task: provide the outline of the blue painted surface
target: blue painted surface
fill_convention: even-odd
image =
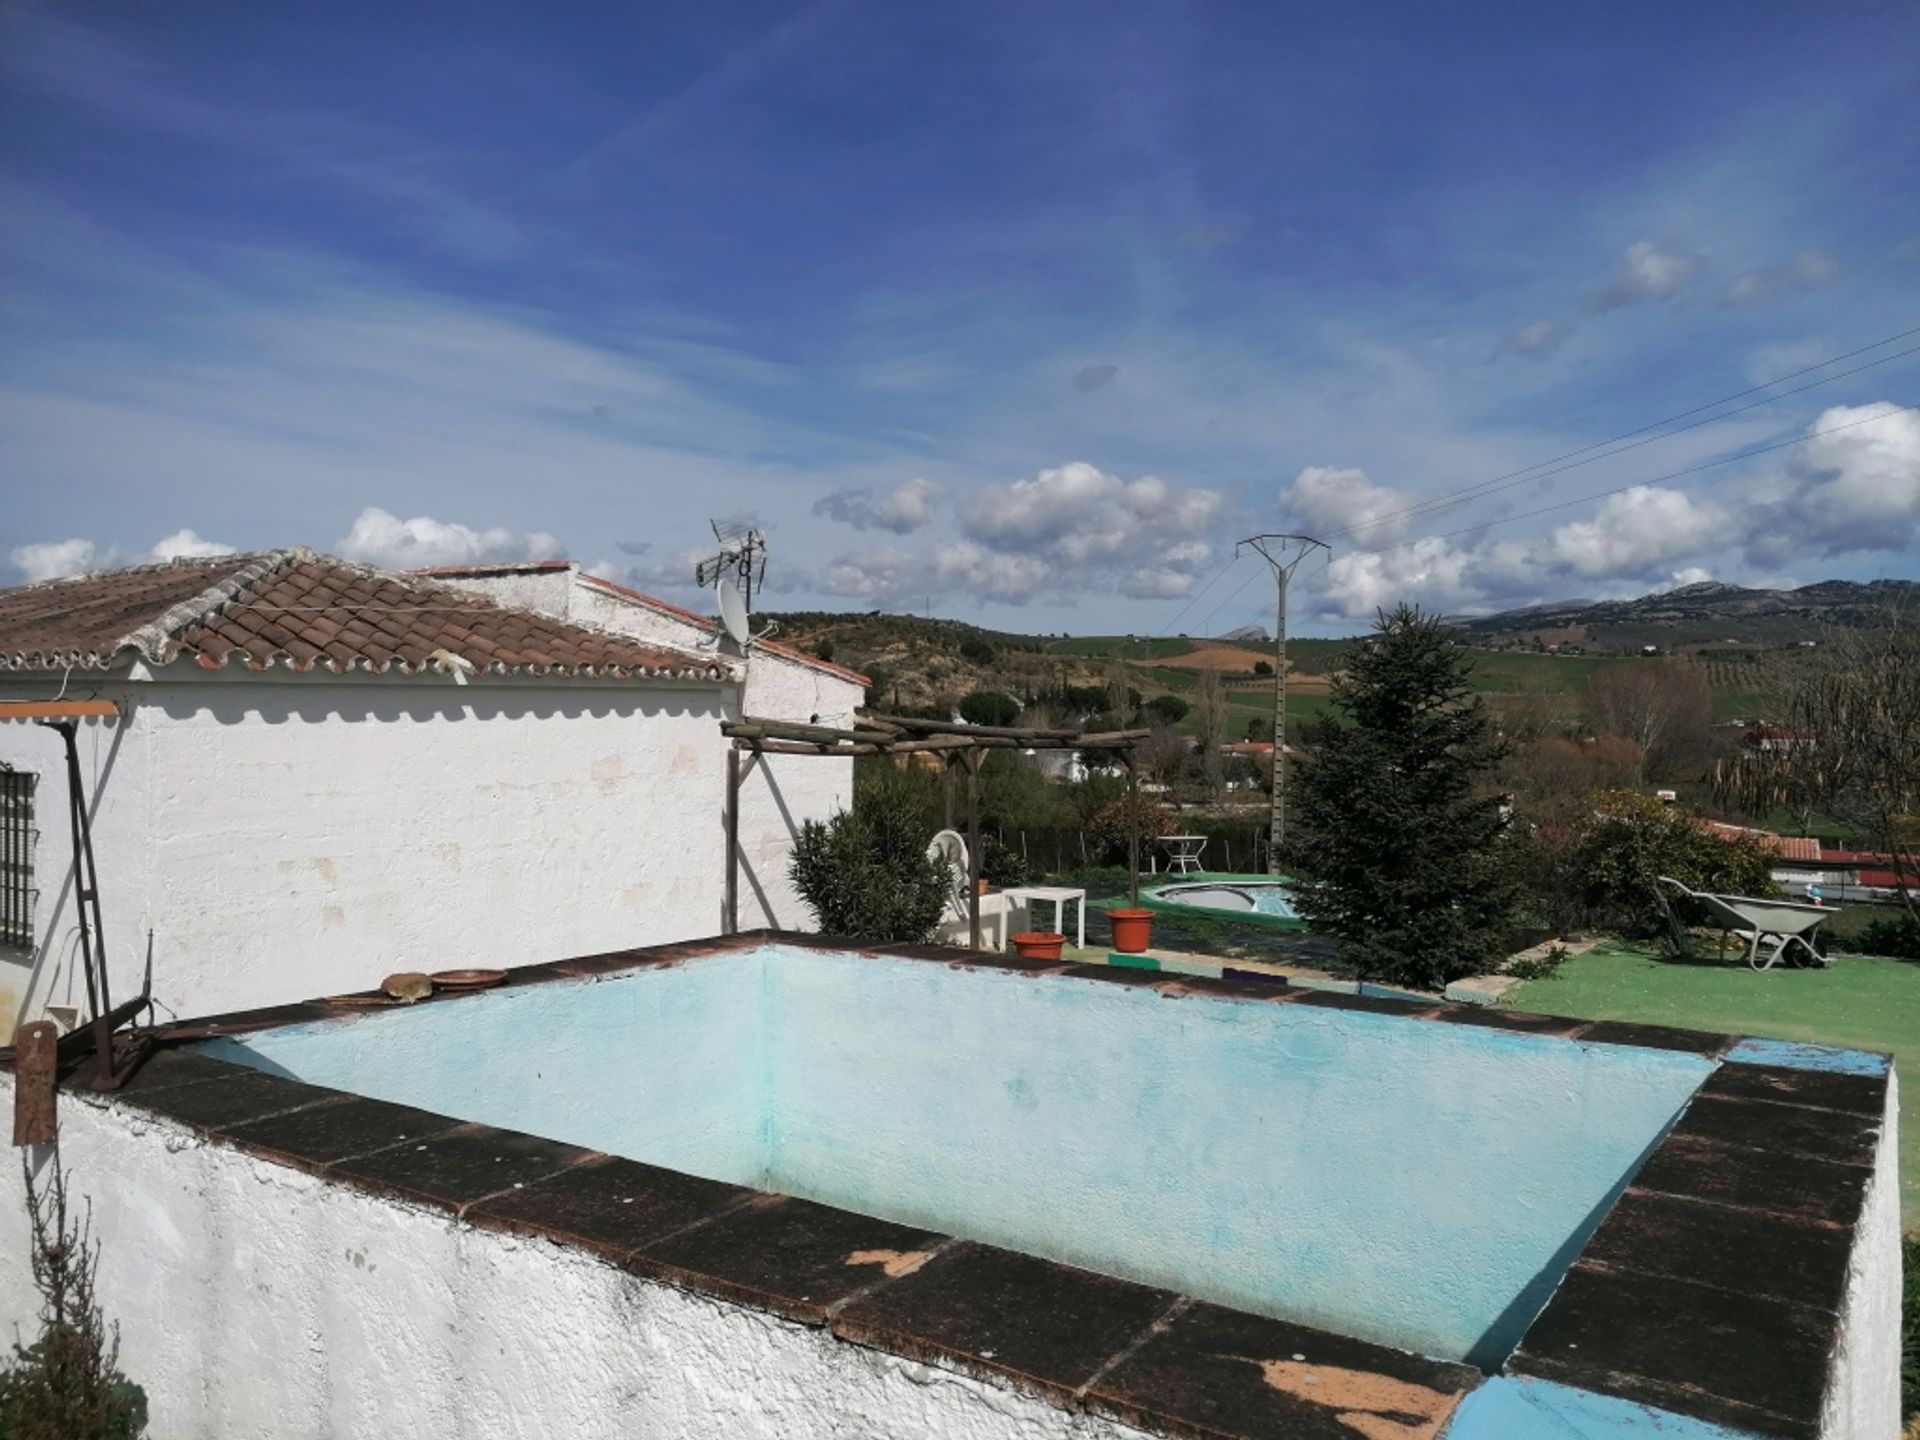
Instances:
[[[1750,1431],[1729,1429],[1698,1419],[1537,1379],[1496,1375],[1470,1393],[1461,1404],[1445,1434],[1447,1440],[1760,1440]]]
[[[1887,1073],[1890,1063],[1888,1056],[1861,1051],[1773,1039],[1745,1038],[1725,1052],[1726,1062],[1773,1066],[1868,1076],[1880,1076]]]
[[[1712,1063],[1680,1052],[1575,1045],[1557,1039],[1326,1008],[1166,996],[1119,985],[774,947],[588,983],[543,986],[252,1037],[229,1052],[314,1081],[927,1226],[1438,1356],[1496,1364],[1531,1319],[1641,1156],[1672,1121]]]

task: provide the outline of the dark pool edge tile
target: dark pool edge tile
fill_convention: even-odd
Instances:
[[[1791,1417],[1733,1398],[1719,1396],[1625,1372],[1609,1372],[1568,1365],[1546,1358],[1516,1354],[1506,1367],[1509,1374],[1554,1382],[1574,1389],[1628,1401],[1719,1426],[1741,1436],[1752,1435],[1772,1440],[1821,1440],[1819,1420]]]

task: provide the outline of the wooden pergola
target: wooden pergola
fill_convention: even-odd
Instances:
[[[722,724],[722,733],[731,738],[725,801],[725,928],[728,934],[738,931],[739,833],[740,785],[764,755],[847,756],[932,754],[940,756],[949,770],[957,763],[966,771],[967,812],[969,944],[977,950],[981,941],[980,904],[982,849],[980,830],[980,768],[989,750],[1116,750],[1127,772],[1130,809],[1138,791],[1133,748],[1151,734],[1146,730],[1084,732],[1059,728],[979,725],[887,715],[857,715],[848,729],[752,717]],[[1130,838],[1131,896],[1137,905],[1140,837],[1137,817]]]

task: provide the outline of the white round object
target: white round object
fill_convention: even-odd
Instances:
[[[730,578],[722,577],[716,584],[716,595],[723,625],[727,633],[735,643],[744,646],[750,638],[749,617],[745,603],[738,588]]]

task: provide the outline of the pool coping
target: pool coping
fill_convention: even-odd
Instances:
[[[178,1022],[157,1029],[161,1050],[116,1094],[80,1098],[153,1114],[255,1156],[483,1227],[545,1238],[644,1277],[825,1329],[839,1339],[1011,1384],[1059,1404],[1179,1437],[1351,1436],[1331,1409],[1277,1386],[1246,1359],[1262,1354],[1391,1378],[1404,1394],[1432,1393],[1434,1435],[1483,1376],[1480,1370],[1213,1304],[1017,1252],[303,1082],[176,1048],[193,1042],[406,1007],[309,1001]],[[1294,1005],[1505,1030],[1554,1040],[1689,1052],[1715,1063],[1567,1269],[1501,1373],[1635,1402],[1757,1435],[1814,1440],[1835,1355],[1851,1257],[1886,1106],[1891,1067],[1865,1052],[1792,1052],[1730,1035],[1302,989],[1282,982],[1040,962],[943,946],[879,946],[814,934],[758,930],[519,967],[495,990],[438,991],[414,1004],[445,1004],[501,989],[586,980],[775,945],[1133,987],[1162,997]]]

